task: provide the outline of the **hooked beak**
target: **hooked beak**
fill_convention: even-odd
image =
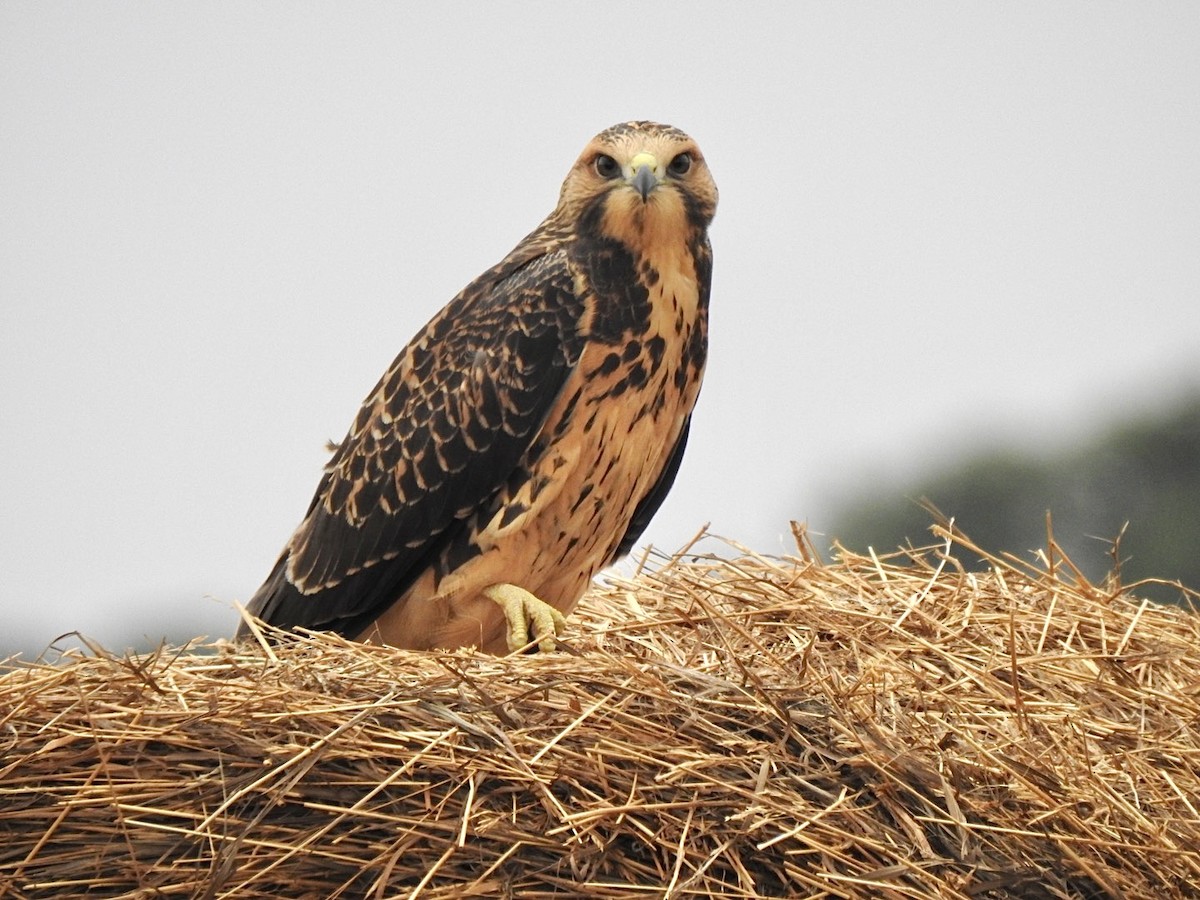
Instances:
[[[632,185],[645,202],[649,195],[659,184],[660,180],[656,172],[658,166],[656,158],[651,153],[641,152],[634,156],[630,163],[632,177],[628,179],[628,183]]]

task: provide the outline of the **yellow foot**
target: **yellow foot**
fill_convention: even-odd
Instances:
[[[556,645],[555,639],[565,626],[565,617],[556,609],[523,588],[511,584],[501,583],[485,588],[482,592],[484,596],[498,604],[503,611],[508,625],[506,640],[510,652],[519,651],[534,638],[540,651],[553,651]]]

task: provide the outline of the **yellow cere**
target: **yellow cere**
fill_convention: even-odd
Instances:
[[[653,154],[643,151],[635,155],[630,162],[630,169],[632,173],[636,173],[643,165],[649,166],[652,172],[658,173],[658,163],[656,158]]]

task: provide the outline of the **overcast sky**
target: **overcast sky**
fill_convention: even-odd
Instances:
[[[698,139],[719,185],[709,371],[680,479],[645,540],[674,550],[708,520],[716,531],[769,552],[786,551],[789,517],[819,529],[858,479],[930,471],[964,449],[997,443],[1054,447],[1179,394],[1200,372],[1200,3],[678,4],[0,3],[0,452],[6,477],[0,522],[0,652],[35,651],[73,628],[118,646],[133,635],[229,634],[236,618],[230,604],[253,593],[307,506],[326,456],[323,441],[343,436],[363,396],[413,333],[459,289],[502,256],[552,209],[562,178],[591,135],[618,121],[645,117],[678,125]]]

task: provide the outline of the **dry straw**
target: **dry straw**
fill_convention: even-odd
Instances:
[[[1200,883],[1200,623],[1191,612],[1142,602],[1115,583],[1091,585],[1051,548],[1032,565],[992,556],[989,570],[974,575],[946,557],[946,545],[884,558],[843,553],[835,564],[822,564],[801,537],[797,558],[677,556],[659,570],[595,589],[573,619],[566,652],[499,659],[471,653],[409,653],[305,634],[266,647],[221,644],[126,658],[75,653],[53,664],[10,664],[0,675],[0,893],[5,897],[698,897],[1195,897]]]

